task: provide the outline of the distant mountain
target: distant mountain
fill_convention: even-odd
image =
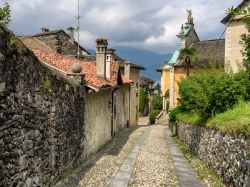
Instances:
[[[115,50],[116,48],[116,54],[122,58],[130,61],[136,64],[144,67],[148,70],[144,71],[142,71],[141,74],[150,78],[154,80],[160,80],[160,75],[157,71],[156,73],[156,69],[162,65],[164,61],[168,60],[171,58],[172,54],[158,54],[158,53],[147,50],[140,49],[128,47],[114,47]]]
[[[116,50],[116,54],[122,58],[127,60],[131,61],[131,62],[144,67],[148,70],[144,71],[141,71],[141,74],[150,78],[156,81],[159,81],[160,79],[160,75],[157,71],[156,73],[156,69],[162,65],[164,61],[168,60],[171,58],[172,54],[158,54],[158,53],[147,50],[140,49],[128,47],[122,47],[118,46],[120,47],[111,47],[114,48]],[[87,51],[92,52],[90,53],[95,54],[95,51],[91,49]]]

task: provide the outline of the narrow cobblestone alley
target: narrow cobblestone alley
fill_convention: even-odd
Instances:
[[[166,120],[163,115],[163,119],[161,119],[157,125],[148,125],[148,121],[147,118],[140,118],[140,125],[136,128],[130,128],[126,129],[120,133],[114,138],[101,150],[95,155],[90,158],[87,163],[75,172],[76,173],[63,182],[59,182],[56,187],[62,186],[73,187],[85,187],[90,186],[97,187],[108,186],[112,187],[141,186],[179,186],[180,179],[173,162],[173,158],[169,150],[167,139],[169,139],[167,127],[164,123]]]

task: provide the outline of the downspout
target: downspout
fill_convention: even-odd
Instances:
[[[114,89],[112,89],[112,93],[111,106],[111,137],[113,137],[113,128],[114,114]]]
[[[174,109],[174,65],[170,70],[170,96],[169,100],[171,100],[169,102],[171,110],[173,107]]]
[[[131,110],[130,112],[131,106],[131,84],[129,87],[129,107],[128,105],[129,108],[128,109],[129,113],[128,111],[129,115],[128,118],[127,127],[131,126],[130,125],[130,117],[131,115],[130,114]]]

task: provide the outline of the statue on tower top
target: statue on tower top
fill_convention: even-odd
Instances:
[[[192,10],[188,10],[187,8],[188,16],[188,22],[186,23],[193,24],[193,21]]]

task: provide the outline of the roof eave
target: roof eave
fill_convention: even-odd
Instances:
[[[233,15],[229,15],[229,14],[221,20],[221,23],[226,24],[227,24],[232,16]],[[245,5],[247,2],[247,0],[242,0],[244,1],[235,8],[242,8],[244,5],[245,7]]]

